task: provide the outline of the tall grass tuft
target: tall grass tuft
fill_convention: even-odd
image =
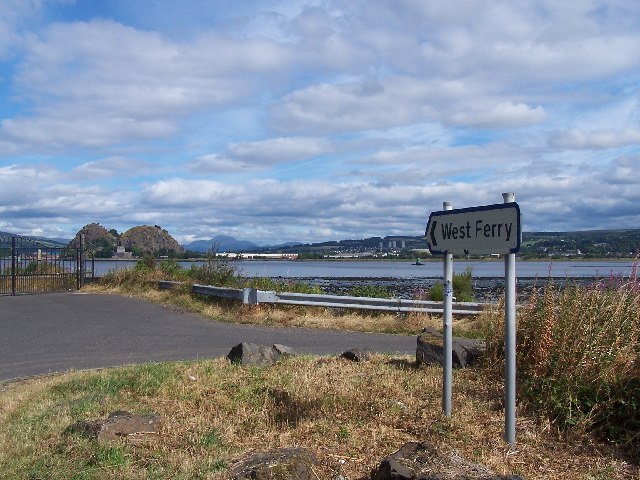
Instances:
[[[639,450],[640,441],[640,282],[634,270],[629,279],[612,278],[591,286],[569,286],[561,290],[550,281],[544,288],[534,290],[527,305],[518,311],[517,346],[518,377],[520,400],[526,407],[546,413],[560,427],[580,426],[594,431],[615,442]],[[490,322],[487,336],[489,367],[495,373],[502,372],[504,353],[503,316],[496,311]]]
[[[453,294],[457,301],[462,302],[470,302],[474,300],[472,273],[472,267],[467,267],[464,272],[456,273],[453,274],[452,281]],[[429,299],[436,301],[442,301],[444,297],[444,285],[440,282],[436,282],[429,290]]]

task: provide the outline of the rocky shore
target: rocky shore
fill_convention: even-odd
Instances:
[[[442,282],[442,278],[363,278],[359,277],[347,278],[323,278],[309,277],[298,279],[310,285],[319,287],[325,294],[346,295],[355,287],[367,286],[384,287],[396,298],[410,299],[425,298],[428,291],[435,283]],[[499,277],[473,278],[475,298],[481,302],[490,302],[498,300],[504,291],[504,277]],[[544,286],[547,281],[536,278],[521,277],[517,279],[517,292],[519,300],[526,300],[534,286]],[[567,285],[592,285],[600,279],[592,277],[566,279],[560,278],[553,278],[554,284],[561,288]]]

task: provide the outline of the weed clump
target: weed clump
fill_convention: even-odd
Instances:
[[[392,295],[388,288],[384,286],[372,285],[358,285],[351,288],[349,292],[350,296],[358,297],[379,298],[383,298],[387,299],[392,298]]]
[[[472,271],[472,267],[467,267],[464,272],[454,274],[452,279],[453,293],[454,296],[458,302],[470,302],[474,300],[473,290]],[[444,297],[444,285],[440,282],[436,282],[429,290],[429,299],[435,301],[442,301]]]
[[[526,306],[518,311],[517,354],[520,399],[526,407],[545,414],[562,429],[569,427],[582,427],[638,453],[640,445],[640,284],[635,273],[627,281],[603,282],[590,286],[570,286],[560,290],[550,281],[544,288],[534,289]],[[486,336],[489,356],[489,368],[495,374],[502,374],[504,353],[503,318],[497,312],[491,318]]]

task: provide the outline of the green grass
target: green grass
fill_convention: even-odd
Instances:
[[[615,456],[618,452],[603,444],[591,449],[581,438],[558,437],[531,417],[519,416],[519,450],[505,457],[505,446],[501,438],[503,423],[502,412],[494,407],[500,383],[491,380],[481,371],[468,370],[455,372],[454,417],[445,419],[441,413],[441,369],[433,367],[416,368],[411,359],[377,355],[370,363],[358,364],[333,358],[293,357],[270,367],[237,367],[223,360],[147,365],[92,372],[81,372],[0,386],[0,479],[227,479],[235,462],[251,453],[281,447],[302,446],[311,450],[321,461],[314,469],[318,478],[364,478],[383,458],[407,441],[424,440],[432,442],[445,452],[455,448],[462,456],[500,472],[518,473],[527,478],[542,478],[539,473],[557,478],[633,478],[633,469]],[[153,411],[161,415],[160,434],[144,443],[133,443],[125,439],[104,443],[68,431],[69,426],[80,420],[105,419],[110,412],[121,409],[141,413]]]

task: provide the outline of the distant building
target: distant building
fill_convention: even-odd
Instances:
[[[116,251],[114,255],[114,258],[123,259],[131,259],[132,257],[132,252],[126,252],[126,251],[125,247],[121,244],[121,240],[119,238],[117,241]]]

